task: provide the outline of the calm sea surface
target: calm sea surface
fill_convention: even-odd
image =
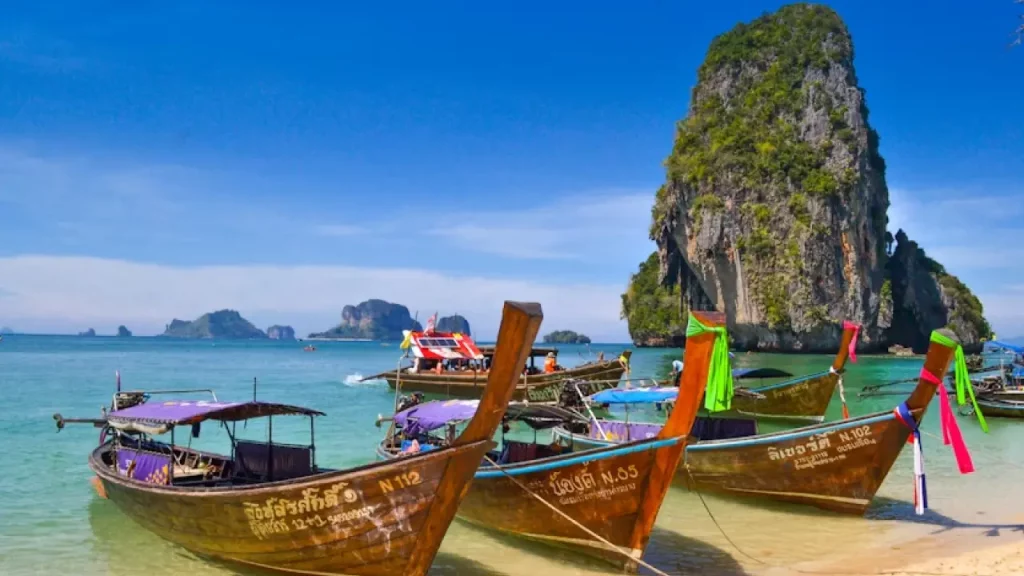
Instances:
[[[383,431],[373,426],[377,414],[388,414],[394,398],[383,381],[358,384],[357,379],[395,367],[400,352],[395,344],[318,342],[316,353],[303,352],[301,343],[227,342],[25,336],[5,336],[0,351],[0,574],[165,575],[185,573],[201,576],[237,573],[198,559],[136,527],[110,503],[98,499],[90,487],[87,454],[97,444],[97,429],[72,425],[57,435],[51,415],[57,411],[68,417],[97,417],[114,392],[114,370],[121,370],[124,389],[213,388],[221,400],[251,399],[254,376],[258,379],[258,399],[311,406],[328,413],[316,424],[317,460],[323,466],[340,467],[369,462]],[[910,449],[903,452],[866,518],[843,517],[796,506],[753,503],[687,493],[674,487],[663,507],[645,560],[670,574],[787,574],[792,569],[832,574],[871,573],[853,567],[881,567],[921,558],[921,554],[951,554],[965,548],[1024,540],[1024,422],[990,419],[991,433],[984,436],[973,419],[959,418],[979,471],[969,476],[958,476],[950,451],[934,436],[924,436],[930,510],[922,517],[913,515]],[[455,521],[448,533],[431,574],[539,575],[608,573],[604,567],[568,553],[487,533]],[[846,374],[847,395],[853,415],[892,408],[903,399],[895,396],[858,400],[857,391],[866,384],[915,376],[921,367],[921,360],[863,357]],[[772,365],[800,374],[826,369],[831,359],[823,356],[738,355],[736,365]],[[638,350],[633,355],[633,377],[660,374],[680,350]],[[275,421],[275,441],[307,443],[308,425],[303,418],[286,424]],[[563,346],[559,361],[567,366],[584,361],[589,351],[581,346]],[[196,445],[216,449],[223,446],[220,432],[208,426]],[[939,434],[934,404],[922,429]],[[592,346],[612,358],[624,348],[620,344]],[[829,409],[828,420],[840,417],[838,397]],[[257,436],[261,430],[253,422],[246,431]]]

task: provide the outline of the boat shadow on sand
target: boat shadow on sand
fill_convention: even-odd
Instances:
[[[710,576],[748,576],[748,572],[729,554],[718,548],[701,541],[683,536],[673,531],[656,527],[652,531],[650,541],[643,556],[643,561],[664,572],[671,574],[698,574]],[[576,552],[473,526],[462,521],[457,522],[494,540],[502,546],[560,564],[559,570],[585,570],[590,573],[622,574],[622,571],[609,564]],[[503,574],[511,576],[517,572],[498,573],[492,570],[479,572],[467,571],[446,572],[439,569],[438,562],[459,557],[452,555],[443,560],[437,561],[429,574]],[[642,575],[652,573],[641,565],[638,573]]]
[[[932,509],[926,509],[922,515],[915,514],[913,504],[905,501],[883,497],[877,497],[865,516],[866,519],[876,521],[894,521],[933,526],[937,528],[932,534],[938,534],[957,529],[978,529],[983,530],[983,534],[988,537],[997,537],[1015,532],[1024,533],[1024,524],[1018,523],[1000,523],[966,522],[944,515]]]
[[[1024,523],[1000,523],[966,522],[945,515],[930,508],[925,510],[923,515],[916,515],[913,502],[876,495],[862,519],[866,521],[899,522],[934,526],[938,529],[932,534],[937,534],[956,529],[984,529],[986,536],[999,536],[1005,533],[1019,532],[1024,534]],[[715,494],[701,493],[700,496],[711,514],[716,514],[716,506],[734,506],[740,504],[744,506],[787,516],[796,514],[801,516],[827,518],[847,518],[856,519],[856,516],[846,516],[814,507],[810,505],[753,498],[744,498]],[[698,492],[689,490],[684,486],[677,486],[682,493],[696,496]],[[732,511],[724,511],[728,515]]]

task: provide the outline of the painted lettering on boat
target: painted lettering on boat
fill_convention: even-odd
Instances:
[[[551,473],[548,479],[548,486],[560,504],[565,505],[575,504],[595,499],[608,499],[614,495],[635,490],[636,484],[630,481],[639,477],[639,472],[636,465],[620,466],[613,470],[599,472],[600,484],[586,468],[570,476],[562,476],[562,471],[556,471]]]
[[[527,396],[528,400],[536,402],[554,401],[558,400],[559,392],[559,387],[554,385],[542,385],[527,389]]]
[[[573,493],[580,492],[596,487],[596,482],[593,476],[585,468],[571,477],[561,477],[561,471],[553,471],[549,477],[549,485],[555,496],[560,497]]]
[[[838,432],[834,430],[811,435],[809,440],[783,447],[770,446],[766,449],[770,460],[787,460],[792,459],[795,470],[812,469],[821,466],[845,460],[848,452],[866,446],[877,444],[877,440],[872,437],[872,431],[870,425],[865,425],[846,431]],[[832,444],[838,434],[838,444]]]
[[[604,484],[612,484],[637,478],[639,474],[635,465],[629,465],[627,469],[621,466],[614,471],[601,472],[601,477]]]
[[[397,489],[401,489],[423,483],[419,472],[414,470],[406,473],[400,474],[388,479],[383,479],[378,481],[380,487],[383,494],[393,492]]]
[[[302,499],[268,498],[262,503],[243,501],[243,508],[253,534],[260,540],[274,534],[290,532],[289,522],[297,529],[305,529],[310,518],[318,518],[318,516],[307,516],[311,513],[330,510],[338,507],[342,502],[351,504],[359,498],[358,492],[348,487],[347,482],[339,482],[321,492],[321,488],[309,488],[301,491]]]

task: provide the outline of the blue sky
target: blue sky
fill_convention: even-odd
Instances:
[[[663,179],[662,161],[671,147],[674,123],[684,116],[698,67],[713,36],[782,3],[687,3],[523,2],[506,5],[466,2],[299,6],[259,2],[224,4],[181,2],[126,7],[94,2],[8,7],[0,27],[0,299],[0,323],[35,331],[111,330],[122,322],[140,333],[158,332],[171,317],[190,318],[214,308],[236,307],[258,324],[291,323],[302,332],[330,327],[343,305],[376,296],[404,303],[414,310],[464,313],[485,332],[494,330],[502,298],[538,298],[546,305],[546,328],[579,328],[602,340],[626,340],[625,324],[618,319],[618,296],[636,265],[655,247],[646,236],[652,194]],[[1024,199],[1020,178],[1024,164],[1024,49],[1007,49],[1020,9],[1009,1],[990,0],[967,9],[950,1],[916,6],[866,2],[832,2],[854,34],[857,72],[882,141],[893,205],[889,217],[978,292],[997,331],[1024,334],[1024,274],[1018,266]]]

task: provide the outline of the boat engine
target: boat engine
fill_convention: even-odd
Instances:
[[[567,379],[563,383],[557,406],[575,411],[582,412],[585,408],[584,400],[580,397],[580,392],[585,396],[593,393],[588,382],[578,379]]]
[[[424,395],[419,392],[413,392],[410,396],[402,395],[399,399],[397,412],[400,412],[419,404],[423,401]]]

